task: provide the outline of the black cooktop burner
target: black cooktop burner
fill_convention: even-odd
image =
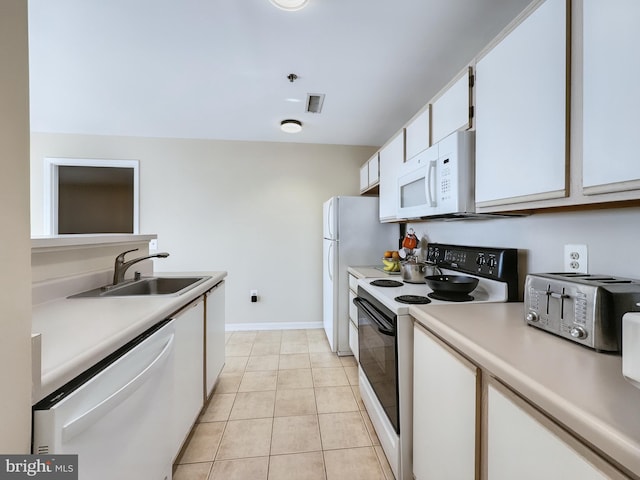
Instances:
[[[385,287],[398,287],[403,286],[403,283],[398,281],[385,279],[378,279],[380,280],[375,280],[370,282],[370,284],[374,286]]]
[[[400,295],[402,296],[395,297],[395,301],[402,303],[411,304],[426,304],[431,303],[431,300],[427,297],[415,295]]]
[[[452,302],[466,302],[473,301],[474,297],[470,295],[466,294],[444,294],[432,292],[428,294],[429,297],[438,300]]]

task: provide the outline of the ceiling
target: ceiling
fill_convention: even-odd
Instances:
[[[310,0],[305,9],[293,13],[277,9],[267,0],[29,0],[31,131],[38,132],[264,141],[381,146],[532,1],[522,0]],[[308,92],[326,94],[321,114],[304,112]],[[288,134],[278,130],[281,119],[296,118],[305,124],[302,133]],[[292,72],[299,77],[292,83],[286,77]]]

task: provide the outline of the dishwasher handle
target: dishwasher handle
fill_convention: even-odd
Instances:
[[[125,400],[136,390],[157,370],[165,363],[171,352],[174,340],[174,334],[172,333],[162,350],[145,368],[126,384],[96,405],[64,425],[61,433],[63,441],[67,441],[80,433]]]

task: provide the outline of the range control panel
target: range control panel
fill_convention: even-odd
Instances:
[[[434,263],[439,267],[479,276],[508,283],[509,293],[509,301],[518,301],[518,256],[517,249],[485,247],[477,247],[432,243],[427,246],[427,261]]]

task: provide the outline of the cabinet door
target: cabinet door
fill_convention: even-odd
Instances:
[[[567,101],[567,50],[567,0],[547,0],[477,62],[475,75],[476,175],[476,201],[479,207],[563,197],[567,195],[567,127],[566,123]]]
[[[349,322],[349,346],[356,360],[359,361],[359,352],[358,333],[358,329],[355,323],[351,319]]]
[[[368,177],[369,187],[375,186],[379,180],[379,159],[377,151],[376,154],[367,162],[368,168]]]
[[[367,189],[369,185],[368,172],[368,162],[367,162],[360,167],[360,192],[365,192]]]
[[[640,110],[640,93],[636,82],[640,76],[640,63],[636,62],[638,21],[640,17],[640,3],[636,0],[613,0],[602,2],[591,0],[583,4],[583,167],[583,191],[585,195],[640,189],[640,162],[637,158],[637,115]]]
[[[479,459],[476,453],[478,392],[479,370],[433,337],[417,324],[414,328],[414,395],[413,470],[416,480],[442,479],[469,480],[476,478]]]
[[[438,98],[434,102],[431,107],[432,111],[431,125],[433,134],[433,142],[434,144],[456,131],[470,128],[471,124],[470,118],[471,96],[471,84],[470,80],[471,72],[469,68],[465,73]]]
[[[379,151],[380,165],[379,203],[380,221],[383,222],[395,221],[397,218],[398,201],[397,196],[398,187],[397,182],[398,172],[404,161],[404,128],[384,147]]]
[[[206,397],[210,396],[214,387],[218,377],[222,370],[225,360],[225,281],[221,282],[208,292],[206,296],[205,342],[206,354],[206,378],[205,393]]]
[[[406,126],[406,161],[408,161],[426,149],[430,147],[430,107],[428,106]]]
[[[174,432],[173,454],[177,455],[182,444],[188,435],[204,403],[203,392],[204,359],[203,344],[204,312],[204,302],[200,298],[176,316],[174,321],[175,327],[174,402],[173,410]]]
[[[501,386],[490,384],[488,388],[487,427],[487,478],[491,480],[537,480],[541,479],[552,480],[576,479],[585,480],[615,478],[621,478],[610,472],[605,474],[549,429],[530,414],[537,414],[538,419],[543,417]]]

